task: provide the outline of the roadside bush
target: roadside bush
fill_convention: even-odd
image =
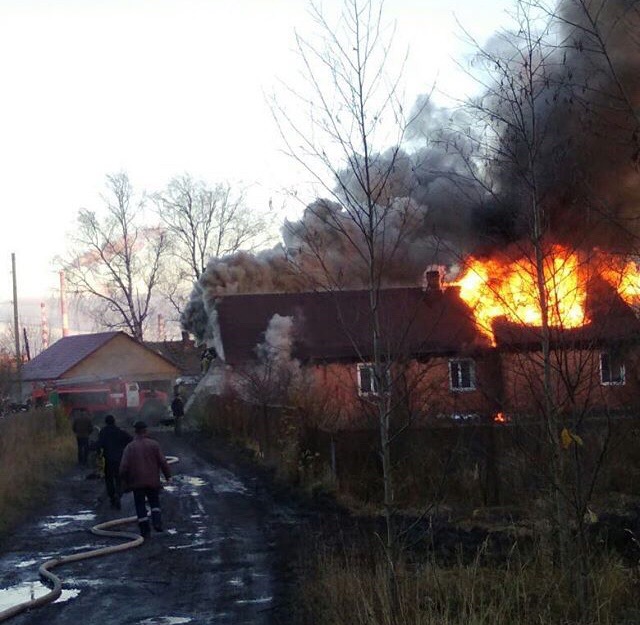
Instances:
[[[63,413],[50,410],[34,410],[30,412],[14,414],[0,419],[0,537],[4,536],[9,528],[27,511],[45,495],[47,488],[57,476],[73,462],[75,453],[75,442],[66,417]]]

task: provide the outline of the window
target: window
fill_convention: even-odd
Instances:
[[[602,352],[600,355],[600,377],[602,385],[623,385],[625,382],[625,366],[621,357],[613,352]]]
[[[456,359],[449,361],[449,369],[450,389],[456,391],[467,391],[475,389],[475,364],[473,360],[467,359]]]
[[[362,364],[358,364],[357,370],[358,380],[358,391],[360,395],[374,395],[378,394],[374,372],[374,365],[370,363],[364,363]],[[387,388],[389,388],[391,383],[390,373],[388,369],[385,370]]]

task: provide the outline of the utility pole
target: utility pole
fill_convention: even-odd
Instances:
[[[14,324],[15,347],[16,355],[17,382],[19,397],[19,402],[22,402],[22,380],[21,376],[22,364],[22,358],[20,344],[20,337],[18,313],[17,288],[16,261],[14,252],[11,254],[12,266],[13,292]]]

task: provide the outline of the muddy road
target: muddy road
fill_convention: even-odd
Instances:
[[[166,454],[180,457],[179,463],[171,466],[175,478],[160,494],[165,532],[153,534],[143,545],[132,550],[62,566],[55,571],[63,582],[63,594],[55,603],[14,617],[8,622],[17,625],[78,625],[86,623],[157,625],[241,624],[263,625],[290,622],[291,567],[296,557],[297,530],[303,515],[293,503],[278,501],[272,496],[268,481],[257,471],[236,462],[224,451],[202,453],[185,439],[176,439],[170,432],[153,432]],[[89,534],[89,528],[100,521],[135,515],[131,493],[123,496],[122,511],[111,511],[102,480],[87,479],[88,470],[77,468],[59,480],[49,502],[34,519],[22,525],[4,544],[0,553],[0,610],[48,591],[38,580],[37,568],[44,560],[119,542],[115,539],[105,539]]]

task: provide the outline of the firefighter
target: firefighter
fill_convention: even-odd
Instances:
[[[142,421],[137,421],[134,425],[135,435],[133,441],[128,444],[124,451],[120,467],[120,475],[128,490],[132,490],[141,535],[146,539],[150,534],[150,526],[146,506],[147,500],[151,509],[151,519],[154,529],[159,532],[163,531],[159,499],[160,485],[160,470],[168,482],[171,476],[169,466],[157,442],[147,436],[147,425]]]
[[[124,449],[132,440],[132,436],[117,426],[113,415],[107,414],[105,417],[105,425],[100,431],[96,446],[96,450],[102,453],[104,460],[104,478],[107,492],[113,509],[121,510],[120,498],[122,493],[119,469],[122,456]]]
[[[78,464],[81,466],[87,466],[88,462],[89,448],[89,438],[93,430],[93,423],[89,412],[85,409],[74,409],[71,414],[72,420],[72,430],[76,436],[77,444]]]

